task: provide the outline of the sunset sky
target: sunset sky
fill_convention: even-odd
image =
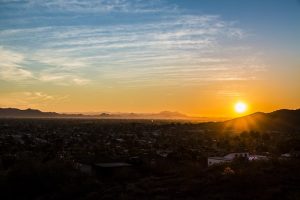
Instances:
[[[195,116],[234,116],[234,102],[242,101],[248,104],[248,113],[259,111],[267,112],[282,108],[296,109],[300,107],[300,1],[296,0],[94,0],[87,1],[72,0],[0,0],[0,107],[33,108],[45,111],[68,112],[157,112],[165,110],[176,111]]]

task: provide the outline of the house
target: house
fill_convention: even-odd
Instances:
[[[249,157],[249,161],[262,160],[267,160],[270,159],[266,156],[262,155],[250,155]]]
[[[290,152],[292,153],[287,153],[281,154],[281,157],[280,155],[279,159],[283,159],[287,160],[288,159],[292,159],[299,158],[300,157],[300,153],[298,152]]]
[[[247,158],[248,160],[249,156],[249,153],[247,152],[244,152],[240,153],[232,153],[225,155],[227,156],[221,157],[208,157],[208,166],[210,166],[221,163],[230,162],[237,158]]]
[[[291,158],[293,156],[289,153],[283,153],[285,154],[281,154],[281,158]]]
[[[81,172],[88,175],[92,175],[93,174],[92,167],[91,165],[80,163],[75,163],[75,165],[76,169],[77,169]]]
[[[244,158],[248,158],[249,157],[249,153],[248,152],[245,152],[241,153],[232,153],[228,154],[225,156],[224,157],[224,158],[234,160],[232,159],[243,157]]]
[[[93,164],[92,167],[93,170],[96,175],[96,176],[104,178],[106,177],[107,178],[115,177],[120,178],[128,178],[133,172],[134,171],[131,164],[127,163],[118,162],[115,162],[111,163],[101,163]]]
[[[229,162],[232,160],[228,159],[227,159],[223,157],[208,157],[208,166],[210,166],[221,163]]]
[[[95,175],[101,177],[106,177],[119,176],[119,174],[124,173],[126,174],[131,171],[131,169],[132,165],[128,163],[116,162],[112,162],[114,163],[103,163],[91,164],[75,163],[75,165],[76,169],[83,173],[87,175]]]

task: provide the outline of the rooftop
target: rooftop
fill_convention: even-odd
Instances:
[[[95,166],[100,167],[106,168],[121,167],[128,167],[132,165],[128,163],[115,162],[117,163],[99,163],[95,164]]]

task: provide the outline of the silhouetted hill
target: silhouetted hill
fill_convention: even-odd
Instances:
[[[60,116],[60,114],[53,112],[43,112],[39,110],[31,109],[22,110],[14,108],[0,108],[0,117],[35,117],[56,117]]]
[[[222,130],[247,131],[270,131],[293,130],[300,130],[300,109],[296,110],[292,110],[282,109],[283,110],[279,110],[269,113],[264,113],[260,112],[254,113],[250,115],[234,119],[217,124],[221,126]]]

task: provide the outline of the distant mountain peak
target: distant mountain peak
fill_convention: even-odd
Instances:
[[[188,116],[179,112],[175,111],[162,111],[157,114],[158,115],[164,116],[177,117],[188,117]]]

